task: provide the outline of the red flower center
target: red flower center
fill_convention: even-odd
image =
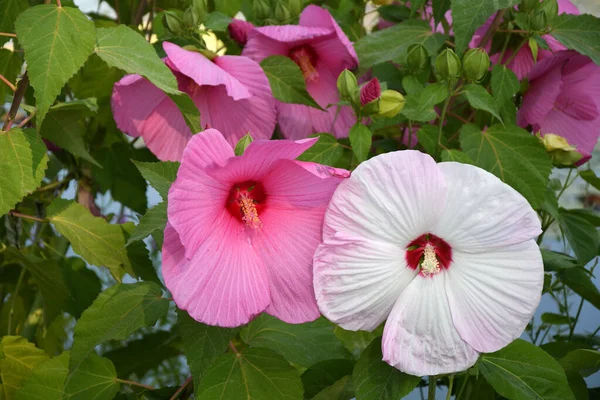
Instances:
[[[260,183],[253,181],[246,181],[232,186],[229,193],[226,206],[230,214],[246,225],[255,229],[259,229],[262,224],[259,217],[259,213],[264,209],[265,205],[266,195],[263,187]]]
[[[428,232],[414,240],[407,246],[406,257],[407,264],[411,268],[419,271],[422,276],[432,276],[438,273],[443,269],[448,269],[452,261],[452,250],[449,244],[442,239]]]
[[[318,57],[316,53],[312,47],[306,45],[302,45],[291,49],[289,52],[289,56],[300,68],[304,77],[307,82],[313,82],[318,81],[319,75],[316,69],[316,65]]]

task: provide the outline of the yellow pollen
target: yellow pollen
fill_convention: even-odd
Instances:
[[[240,200],[241,211],[243,215],[242,220],[249,226],[255,229],[259,229],[262,224],[259,218],[257,209],[253,199],[245,197]]]
[[[434,246],[429,243],[424,247],[424,255],[423,260],[421,264],[421,271],[424,276],[430,276],[436,274],[440,272],[440,268],[438,259],[437,259]]]

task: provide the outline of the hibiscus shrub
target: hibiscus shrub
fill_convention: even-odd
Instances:
[[[0,322],[0,399],[113,399],[396,400],[401,398],[492,399],[596,399],[600,394],[600,291],[594,274],[599,252],[598,179],[592,155],[600,134],[600,18],[582,12],[568,0],[453,0],[449,1],[339,0],[132,0],[128,1],[0,0]]]

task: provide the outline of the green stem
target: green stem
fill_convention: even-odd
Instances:
[[[116,377],[115,381],[120,383],[127,384],[127,385],[140,387],[149,390],[155,390],[155,388],[151,386],[136,382],[132,381],[125,380],[117,378]]]
[[[590,342],[592,338],[594,338],[596,334],[600,331],[600,326],[598,326],[598,328],[590,335],[586,341],[586,343],[589,343]]]
[[[577,323],[581,313],[583,304],[584,303],[584,299],[582,298],[579,305],[575,318],[569,332],[568,342],[569,340],[570,342],[574,333],[575,327]]]
[[[558,194],[557,196],[557,200],[559,200],[562,195],[571,185],[575,180],[576,178],[569,182],[570,177],[571,179],[572,172],[574,168],[570,168],[566,179],[562,189],[561,190]]]
[[[26,271],[24,267],[22,267],[14,292],[12,296],[11,307],[9,312],[8,325],[7,334],[11,336],[12,328],[12,321],[14,313],[14,309],[16,301]]]
[[[504,65],[509,65],[517,55],[518,53],[524,45],[528,42],[528,38],[526,37],[519,45],[514,51],[511,55],[506,61],[507,62],[501,63]]]
[[[465,377],[460,389],[456,397],[456,400],[459,400],[461,397],[466,388],[469,377],[469,375],[465,375]]]
[[[446,398],[446,400],[450,400],[452,395],[452,391],[454,382],[454,374],[453,374],[449,376],[449,381],[448,392]]]
[[[445,100],[440,118],[438,136],[436,151],[436,159],[441,150],[442,145],[441,141],[443,132],[443,128],[449,103],[452,97],[450,94],[446,100]]]
[[[428,400],[435,400],[436,396],[436,394],[437,376],[431,376],[429,377],[428,396]]]
[[[564,306],[567,319],[568,319],[569,326],[570,330],[572,326],[570,317],[568,300],[566,287],[563,283],[563,294]]]

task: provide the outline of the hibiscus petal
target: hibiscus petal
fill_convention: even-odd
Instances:
[[[418,275],[402,293],[393,308],[385,325],[382,342],[383,360],[408,374],[419,376],[445,374],[462,371],[474,365],[478,357],[478,353],[467,343],[460,336],[453,323],[451,312],[446,293],[446,276],[445,271],[430,278]]]
[[[288,56],[290,49],[309,43],[328,37],[333,37],[335,33],[332,29],[313,27],[304,27],[296,25],[283,25],[281,26],[265,26],[251,30],[248,34],[248,40],[243,50],[242,55],[250,58],[258,62],[269,56],[278,55]]]
[[[237,231],[241,225],[225,212],[214,226],[212,233],[208,236],[197,253],[191,259],[185,258],[185,251],[175,230],[168,224],[166,228],[162,256],[162,269],[166,285],[172,294],[175,302],[180,309],[187,310],[192,318],[206,324],[227,327],[236,327],[247,323],[266,308],[270,302],[268,282],[262,262],[248,242]]]
[[[533,315],[540,301],[544,277],[543,264],[540,251],[535,241],[531,240],[520,244],[497,249],[489,249],[484,253],[476,253],[457,251],[453,253],[453,263],[447,271],[446,290],[453,321],[462,339],[479,352],[493,352],[502,348],[520,336]]]
[[[417,274],[415,270],[407,267],[404,249],[397,244],[366,239],[360,240],[334,240],[320,245],[314,257],[314,283],[317,302],[322,313],[330,320],[349,330],[373,330],[384,321],[401,293]]]
[[[545,66],[550,59],[546,59],[539,62],[532,70],[530,74],[530,86],[525,94],[522,107],[518,110],[517,120],[518,124],[524,127],[528,125],[539,125],[544,119],[547,113],[554,107],[554,103],[561,91],[562,85],[560,66],[556,65],[551,69],[546,70]],[[540,65],[547,71],[547,75],[540,79],[534,80],[531,77],[536,74]]]
[[[111,103],[114,117],[118,128],[133,137],[142,136],[147,147],[160,159],[164,161],[179,161],[184,148],[192,135],[175,103],[160,90],[144,78],[138,75],[127,75],[114,85]]]
[[[472,252],[489,251],[490,248],[496,248],[523,242],[532,239],[541,233],[541,226],[538,216],[523,196],[492,174],[480,168],[469,165],[451,162],[437,164],[439,168],[444,175],[448,186],[448,192],[447,201],[442,215],[432,233],[446,240],[454,250],[462,250]]]

